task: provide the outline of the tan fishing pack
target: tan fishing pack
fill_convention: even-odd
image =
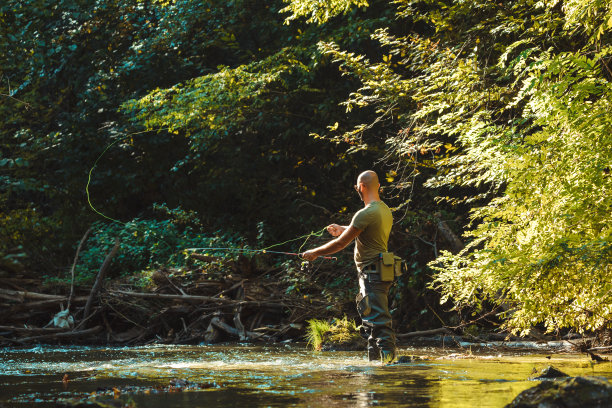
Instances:
[[[379,254],[379,258],[377,264],[377,270],[379,274],[381,281],[385,282],[394,280],[394,278],[402,275],[402,266],[404,262],[400,257],[396,256],[391,252],[383,252]]]

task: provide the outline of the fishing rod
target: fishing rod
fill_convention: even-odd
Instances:
[[[297,256],[301,258],[300,254],[293,252],[273,251],[265,249],[246,249],[238,248],[220,247],[216,248],[210,247],[205,248],[186,248],[185,251],[226,251],[231,252],[258,253],[264,253],[277,254],[289,256]],[[320,258],[328,260],[337,260],[337,257],[324,256],[320,256]]]

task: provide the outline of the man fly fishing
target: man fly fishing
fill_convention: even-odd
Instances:
[[[367,351],[370,362],[379,359],[385,364],[395,361],[396,357],[395,335],[392,326],[392,320],[388,306],[388,294],[394,278],[394,256],[388,252],[388,241],[393,222],[392,214],[389,208],[379,197],[380,182],[377,175],[372,169],[359,174],[355,188],[365,206],[354,215],[349,226],[342,226],[335,224],[327,225],[327,230],[335,239],[319,247],[304,252],[301,256],[305,259],[311,261],[319,257],[336,253],[355,240],[354,258],[358,274],[360,291],[356,298],[358,312],[362,320],[361,335],[367,339]]]

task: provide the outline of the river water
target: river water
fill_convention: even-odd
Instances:
[[[361,352],[316,352],[308,350],[304,345],[262,346],[228,345],[127,347],[123,348],[39,346],[27,349],[0,349],[0,407],[54,406],[67,400],[108,401],[139,407],[168,407],[173,406],[196,407],[341,407],[400,406],[411,407],[503,407],[520,392],[537,384],[527,378],[551,364],[570,375],[597,375],[612,379],[612,363],[594,364],[584,355],[559,353],[549,354],[488,351],[473,353],[468,349],[455,350],[436,348],[400,348],[400,355],[418,356],[412,363],[384,367],[367,361]]]

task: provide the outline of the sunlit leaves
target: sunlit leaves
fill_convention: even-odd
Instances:
[[[612,9],[608,0],[568,0],[563,2],[563,10],[566,16],[566,28],[572,29],[586,33],[589,35],[591,41],[600,41],[602,36],[607,32],[612,29]]]
[[[426,186],[466,192],[464,197],[441,197],[452,203],[460,202],[474,205],[466,249],[458,254],[445,253],[430,265],[438,271],[433,285],[441,291],[443,301],[452,300],[459,306],[478,304],[483,298],[506,307],[507,327],[526,334],[533,325],[543,323],[549,331],[569,326],[582,331],[603,328],[612,320],[612,248],[612,176],[612,144],[610,48],[603,39],[610,39],[612,7],[609,2],[576,0],[561,3],[557,1],[518,1],[507,4],[484,1],[400,1],[400,17],[424,22],[435,28],[435,34],[397,38],[382,29],[373,36],[380,44],[381,61],[375,61],[332,44],[321,44],[322,50],[333,57],[343,71],[358,78],[363,85],[346,100],[347,111],[368,107],[376,109],[377,118],[329,139],[352,143],[351,151],[371,146],[364,134],[388,131],[392,122],[396,133],[386,137],[388,156],[399,166],[430,166],[437,171],[424,182]],[[400,186],[416,173],[408,175],[394,181]]]
[[[280,11],[284,13],[291,13],[286,19],[286,23],[301,17],[307,17],[307,22],[320,24],[326,22],[331,18],[341,14],[345,14],[354,7],[368,7],[367,0],[285,0],[288,5]]]
[[[508,313],[507,326],[518,332],[527,333],[532,325],[542,322],[549,331],[570,326],[581,331],[601,329],[611,321],[612,285],[612,181],[607,170],[612,162],[612,122],[611,115],[612,87],[598,60],[589,58],[585,51],[555,53],[551,50],[533,55],[534,65],[525,65],[522,71],[510,66],[527,86],[521,92],[526,103],[523,115],[533,120],[533,130],[524,134],[524,142],[500,152],[508,183],[503,196],[474,212],[474,219],[479,224],[466,235],[475,239],[463,253],[455,255],[445,252],[432,266],[439,271],[434,284],[460,304],[478,302],[479,296],[514,307],[513,313]]]
[[[123,104],[122,109],[132,114],[135,121],[142,124],[148,129],[164,128],[173,131],[181,131],[188,135],[197,134],[191,138],[197,146],[199,139],[222,138],[227,135],[249,117],[258,115],[259,111],[266,102],[265,93],[271,91],[273,84],[282,89],[282,75],[303,68],[299,62],[291,57],[289,50],[282,51],[264,60],[234,68],[220,67],[218,72],[202,76],[166,89],[158,89],[138,100],[129,101]]]

